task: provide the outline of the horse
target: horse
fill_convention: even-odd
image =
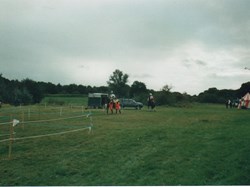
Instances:
[[[155,107],[155,103],[154,99],[148,99],[148,108],[149,110],[150,106],[152,111]]]

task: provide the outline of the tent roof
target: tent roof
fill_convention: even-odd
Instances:
[[[250,100],[250,93],[248,93],[242,98],[245,100]]]
[[[89,92],[88,97],[97,97],[108,96],[108,94],[104,93],[90,93]]]

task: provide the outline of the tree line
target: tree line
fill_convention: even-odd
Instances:
[[[39,103],[46,95],[51,94],[82,94],[86,95],[89,93],[110,93],[111,89],[116,95],[118,97],[134,98],[136,100],[146,104],[148,95],[150,93],[154,94],[155,99],[157,105],[181,105],[186,104],[191,102],[212,103],[225,103],[228,99],[232,100],[237,98],[241,98],[245,93],[250,92],[250,82],[243,83],[239,89],[235,90],[230,90],[226,89],[222,90],[218,90],[217,88],[211,88],[197,95],[192,96],[186,93],[173,92],[171,91],[172,87],[168,85],[164,85],[161,90],[157,91],[147,88],[145,83],[138,81],[134,81],[131,86],[128,83],[129,75],[117,69],[110,75],[107,86],[103,86],[97,87],[88,85],[88,86],[73,84],[68,85],[54,84],[50,82],[40,82],[34,81],[28,78],[21,81],[15,80],[10,80],[4,77],[0,73],[0,101],[6,103],[14,105],[27,104],[32,104]]]

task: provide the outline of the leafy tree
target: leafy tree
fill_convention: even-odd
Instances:
[[[58,86],[57,86],[54,84],[50,82],[48,84],[47,82],[47,87],[46,92],[50,94],[54,94],[58,93]]]
[[[161,90],[161,91],[155,93],[156,104],[159,105],[173,105],[171,104],[175,103],[174,97],[173,96],[170,91],[172,88],[172,86],[166,85],[164,85]]]
[[[167,84],[163,86],[162,91],[164,92],[168,92],[169,93],[171,91],[172,87],[171,85],[167,85]]]
[[[4,97],[6,88],[5,80],[2,76],[2,74],[0,74],[0,101],[2,101]]]
[[[131,86],[130,91],[130,97],[137,97],[139,95],[147,93],[147,89],[145,84],[142,82],[136,81],[135,80]]]
[[[31,104],[33,102],[33,98],[32,96],[26,88],[22,88],[22,89],[15,88],[13,94],[14,92],[14,104],[17,106],[21,104]]]
[[[38,103],[42,100],[43,96],[43,94],[40,88],[38,83],[30,79],[26,79],[22,81],[23,87],[27,89],[28,93],[30,93],[33,97],[33,101],[34,103]]]
[[[237,93],[237,95],[239,98],[243,97],[246,93],[250,92],[250,82],[246,82],[248,83],[243,83]]]
[[[228,98],[229,96],[229,91],[227,90],[228,91],[223,90],[221,91],[216,88],[209,88],[209,89],[198,95],[198,101],[202,103],[223,103],[230,98]]]
[[[67,86],[66,85],[67,92],[71,94],[79,94],[78,87],[76,84],[71,84]]]
[[[109,77],[109,81],[107,81],[107,83],[110,89],[111,90],[119,97],[127,96],[128,94],[129,88],[131,88],[127,85],[128,79],[128,74],[123,74],[123,72],[117,69],[113,72],[113,74]]]

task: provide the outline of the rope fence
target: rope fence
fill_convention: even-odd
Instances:
[[[42,120],[26,121],[18,122],[21,124],[35,123],[39,123],[48,122],[57,121],[71,119],[79,118],[83,117],[87,117],[90,115],[88,114],[86,115],[82,115],[70,117],[60,118],[52,119]],[[8,125],[14,123],[11,121],[9,122],[0,123],[0,125]]]
[[[9,159],[11,158],[12,146],[13,142],[16,141],[23,140],[40,138],[54,136],[63,135],[65,134],[88,130],[89,135],[92,131],[93,124],[92,117],[92,113],[89,112],[88,114],[73,116],[66,117],[62,118],[58,118],[42,120],[24,121],[20,121],[16,119],[11,120],[13,121],[0,123],[0,125],[9,125],[9,133],[1,134],[0,133],[0,137],[10,136],[9,137],[9,138],[1,140],[0,139],[0,143],[5,142],[9,142]],[[70,130],[68,130],[60,132],[52,133],[37,135],[21,137],[15,137],[13,136],[15,135],[18,133],[14,132],[15,125],[16,126],[20,124],[34,124],[50,122],[61,121],[72,119],[83,118],[81,117],[85,117],[89,119],[89,125],[86,127]]]
[[[26,120],[39,119],[47,118],[49,116],[58,116],[62,117],[66,115],[75,115],[84,114],[85,112],[85,106],[70,106],[72,107],[64,106],[50,106],[46,107],[40,106],[29,106],[25,107],[10,107],[3,110],[0,110],[0,126],[1,124],[5,124],[7,123],[2,121],[6,120],[8,121],[8,120],[11,114],[15,118],[25,118]]]
[[[59,135],[71,133],[81,131],[86,130],[88,129],[90,134],[92,127],[90,126],[88,127],[82,128],[73,130],[67,131],[56,133],[47,134],[41,135],[32,136],[17,138],[12,138],[1,140],[0,143],[3,142],[12,141],[21,140],[32,139],[44,137],[54,136]],[[14,132],[13,134],[15,134]]]

